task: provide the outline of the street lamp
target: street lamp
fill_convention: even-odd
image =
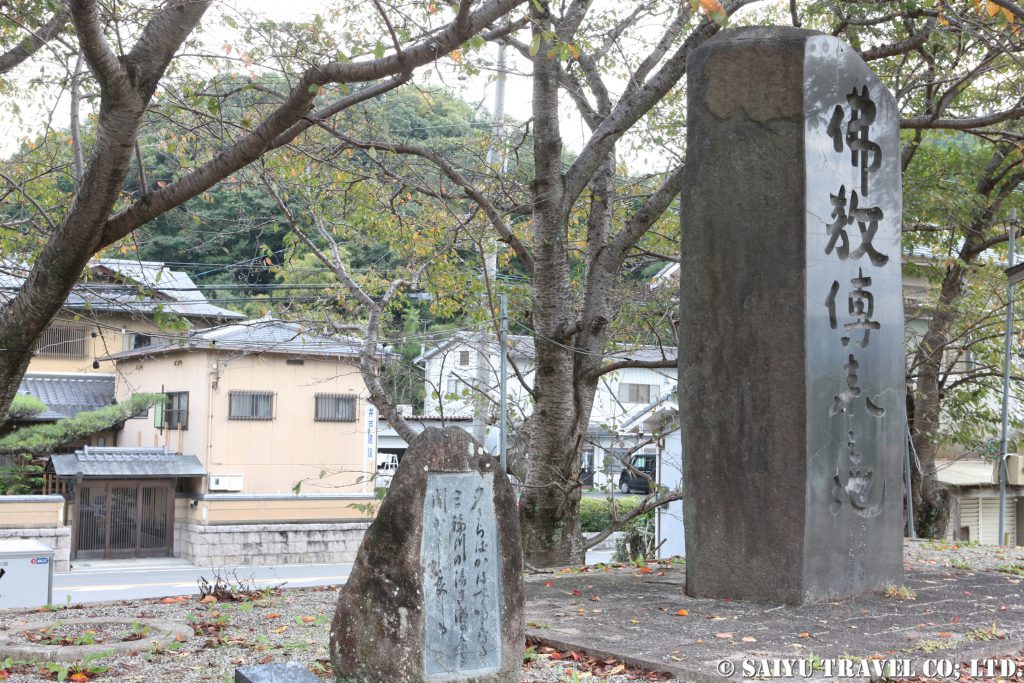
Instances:
[[[1009,215],[1009,255],[1008,266],[1005,272],[1007,276],[1007,296],[1004,347],[1004,359],[1001,414],[1001,429],[999,467],[999,502],[998,545],[1005,545],[1005,506],[1007,474],[1006,461],[1008,454],[1008,417],[1009,385],[1011,366],[1011,349],[1013,324],[1014,285],[1024,278],[1024,262],[1019,266],[1015,265],[1015,237],[1018,227],[1016,209],[1011,209]]]

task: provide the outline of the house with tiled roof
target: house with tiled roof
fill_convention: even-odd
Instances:
[[[245,318],[242,314],[211,304],[192,280],[185,272],[169,268],[164,263],[123,259],[95,259],[90,262],[59,313],[36,342],[35,353],[27,372],[112,372],[112,363],[103,359],[111,354],[156,343],[166,334],[157,322],[160,317],[174,317],[193,327],[206,327]],[[0,264],[0,304],[12,298],[28,274],[27,266],[6,261]]]
[[[425,350],[414,362],[424,369],[426,395],[424,413],[442,420],[476,417],[483,412],[483,440],[489,447],[497,443],[497,410],[500,379],[500,354],[497,336],[484,332],[457,331]],[[636,437],[619,429],[622,422],[631,411],[650,402],[676,384],[676,368],[650,368],[624,367],[601,377],[596,392],[586,441],[581,448],[584,485],[600,488],[616,483],[626,457],[639,442]],[[529,389],[534,377],[535,355],[533,338],[525,335],[509,335],[509,366],[507,380],[510,420],[514,424],[532,413],[532,400]],[[608,363],[631,360],[647,362],[663,360],[674,361],[677,351],[674,347],[641,346],[634,348],[617,348],[604,355]],[[642,453],[656,454],[655,446],[640,446]]]
[[[165,400],[127,417],[116,429],[49,458],[47,474],[61,484],[67,506],[59,513],[70,533],[66,559],[176,555],[204,565],[352,561],[374,499],[378,428],[376,410],[369,401],[359,368],[362,340],[267,317],[192,329],[174,335],[166,334],[98,358],[112,373],[33,373],[26,376],[21,389],[47,404],[43,419],[67,417],[98,406],[122,403],[135,394],[162,394]],[[44,541],[51,530],[41,529],[37,535]],[[381,362],[390,356],[378,348]]]

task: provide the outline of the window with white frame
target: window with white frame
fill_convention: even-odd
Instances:
[[[462,396],[466,393],[468,393],[468,385],[461,379],[454,377],[450,377],[447,381],[447,394],[451,395]]]
[[[470,361],[470,352],[467,350],[463,350],[459,352],[459,366],[468,366]]]
[[[231,391],[229,395],[229,419],[236,420],[273,420],[273,404],[274,394],[270,392],[242,391]]]
[[[656,392],[656,385],[632,383],[620,383],[618,390],[618,397],[621,402],[626,403],[649,403],[652,397]]]
[[[356,422],[357,396],[353,394],[316,394],[315,399],[315,421],[346,422]]]

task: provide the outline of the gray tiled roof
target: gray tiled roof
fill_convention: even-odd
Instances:
[[[115,380],[114,375],[78,373],[28,373],[23,377],[18,393],[31,395],[46,404],[48,410],[31,418],[36,421],[45,420],[53,420],[70,417],[82,412],[93,410],[115,403]]]
[[[205,476],[206,473],[196,455],[179,455],[161,448],[109,447],[87,447],[72,454],[51,455],[50,459],[55,473],[58,477],[74,477],[80,474],[85,477],[125,478],[186,477]]]
[[[478,333],[458,331],[414,359],[414,363],[420,364],[444,352],[450,352],[461,347],[465,348],[485,351],[489,354],[497,354],[499,350],[499,342],[497,337],[490,333]],[[677,356],[677,347],[640,346],[638,347],[624,347],[607,351],[603,357],[610,362],[625,360],[632,360],[648,362],[665,359],[674,360]],[[534,337],[526,335],[509,335],[509,345],[513,356],[529,359],[535,358]]]
[[[153,314],[159,310],[210,322],[245,318],[242,314],[211,304],[187,273],[171,269],[161,262],[114,259],[93,259],[87,267],[91,279],[78,281],[65,301],[64,308],[72,311],[105,312],[119,312],[135,314]],[[0,303],[10,300],[21,287],[29,271],[26,265],[4,260],[0,265]]]
[[[163,343],[112,354],[105,358],[115,360],[197,349],[237,351],[244,353],[276,353],[281,354],[357,358],[361,352],[363,341],[357,338],[340,335],[325,336],[301,324],[272,318],[268,316],[204,329],[190,331],[181,337]],[[379,346],[378,353],[386,353]]]

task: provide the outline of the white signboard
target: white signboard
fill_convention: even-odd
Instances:
[[[19,540],[0,541],[0,608],[33,608],[50,604],[52,597],[52,562],[53,550],[39,541]]]
[[[366,457],[370,464],[376,467],[378,428],[378,419],[377,410],[374,405],[367,403],[365,410],[366,423],[367,427],[366,434]]]

